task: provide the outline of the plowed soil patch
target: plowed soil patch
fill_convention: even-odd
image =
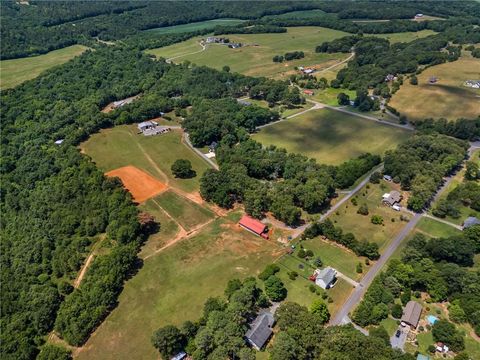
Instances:
[[[167,186],[150,175],[133,166],[126,166],[110,171],[105,174],[110,177],[119,177],[123,183],[125,188],[131,193],[136,202],[141,203],[150,198],[166,190]]]

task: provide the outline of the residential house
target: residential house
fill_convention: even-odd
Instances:
[[[463,229],[466,229],[475,225],[480,225],[480,220],[478,218],[474,217],[468,217],[463,223]]]
[[[243,99],[237,99],[237,102],[242,105],[245,106],[251,106],[252,104],[251,102]]]
[[[314,91],[312,90],[305,89],[303,92],[304,94],[312,96],[313,94],[314,96]]]
[[[402,324],[404,324],[409,325],[412,329],[416,329],[418,325],[421,315],[422,311],[422,307],[420,303],[413,301],[409,301],[406,305],[403,310],[403,316],[402,314],[401,320]]]
[[[250,232],[265,239],[269,238],[267,225],[264,224],[258,220],[251,217],[247,215],[245,215],[240,219],[239,224],[240,226]]]
[[[273,333],[272,329],[275,323],[274,316],[269,312],[264,312],[259,314],[251,324],[249,330],[246,332],[245,337],[248,343],[254,348],[259,351],[263,348],[270,338]]]
[[[402,198],[402,196],[400,193],[400,192],[394,190],[389,193],[384,194],[382,197],[382,202],[387,205],[392,207],[393,206],[401,202]]]
[[[389,175],[384,175],[383,178],[385,180],[389,182],[393,181],[392,180],[392,177]]]
[[[319,270],[320,269],[315,270],[313,277],[316,285],[317,285],[324,289],[328,289],[332,287],[336,280],[337,271],[334,269],[330,267],[323,268],[325,269]]]

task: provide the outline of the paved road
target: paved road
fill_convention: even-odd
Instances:
[[[345,319],[348,319],[348,315],[353,308],[358,304],[366,291],[368,287],[398,247],[402,242],[414,228],[422,217],[427,213],[425,212],[415,214],[407,224],[389,245],[376,263],[372,266],[368,272],[360,282],[360,286],[356,287],[355,289],[342,307],[330,321],[329,325],[337,325],[345,323]],[[437,191],[433,199],[433,202],[437,200],[446,189],[453,179],[454,178],[454,174],[444,179],[444,183]],[[480,142],[470,143],[471,146],[468,151],[469,157],[475,149],[480,148]]]
[[[214,168],[214,169],[219,170],[219,166],[209,158],[203,153],[199,150],[193,146],[189,138],[189,133],[188,135],[185,131],[183,137],[186,144],[189,147],[202,158],[210,165]]]

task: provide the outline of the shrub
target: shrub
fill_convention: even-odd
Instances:
[[[184,179],[185,178],[191,178],[196,176],[196,172],[192,169],[192,166],[190,161],[185,159],[178,159],[172,164],[171,169],[172,173],[175,177]]]
[[[369,214],[369,210],[367,205],[368,204],[364,203],[358,208],[357,213],[365,216]]]
[[[359,273],[359,274],[363,272],[363,267],[361,262],[359,262],[356,267],[356,272]]]
[[[270,264],[265,267],[265,268],[258,276],[259,279],[263,281],[265,281],[271,276],[279,272],[280,270],[279,266],[275,264]]]
[[[358,204],[358,201],[356,197],[354,197],[351,199],[351,203],[355,206],[359,205]]]
[[[292,271],[288,273],[288,275],[291,280],[295,280],[298,276],[298,273],[296,271]]]
[[[376,225],[380,225],[383,224],[383,217],[379,215],[373,215],[371,218],[371,223]]]

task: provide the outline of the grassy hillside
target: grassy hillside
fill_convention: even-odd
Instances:
[[[480,78],[480,59],[476,59],[468,55],[463,55],[459,60],[442,64],[428,68],[418,76],[418,86],[411,85],[408,80],[404,82],[400,89],[391,99],[390,104],[413,121],[426,118],[446,118],[452,120],[462,117],[473,118],[480,114],[480,90],[465,87],[463,84],[465,80],[476,80]],[[433,76],[439,79],[436,84],[429,84],[429,79]]]
[[[311,111],[293,118],[265,128],[253,136],[254,139],[266,145],[272,144],[286,149],[291,152],[301,153],[305,155],[317,159],[319,163],[338,164],[366,152],[382,154],[388,149],[395,148],[397,144],[406,139],[411,134],[406,131],[328,109]]]
[[[319,68],[325,68],[347,57],[349,54],[320,54],[314,52],[315,47],[325,41],[329,41],[347,35],[345,32],[318,27],[297,27],[288,29],[288,33],[267,34],[227,35],[231,42],[240,42],[246,45],[238,49],[230,49],[224,45],[214,44],[207,45],[206,50],[201,52],[202,47],[198,44],[201,38],[194,38],[181,43],[162,48],[147,51],[157,57],[174,58],[174,61],[181,62],[187,60],[199,65],[206,65],[219,69],[227,64],[234,71],[254,76],[266,76],[278,78],[285,77],[295,72],[294,66],[306,66],[319,65]],[[299,50],[305,51],[305,58],[281,63],[273,63],[272,59],[274,55],[282,55],[287,52]]]
[[[46,54],[37,56],[17,59],[0,61],[0,88],[3,89],[15,87],[25,81],[35,78],[42,72],[50,68],[64,63],[85,51],[87,47],[80,45],[74,45],[61,49],[52,51]]]
[[[216,26],[235,25],[243,22],[245,20],[235,19],[213,19],[215,20],[210,20],[179,25],[163,27],[156,28],[147,30],[149,32],[153,32],[157,34],[176,33],[189,32],[211,28],[213,29]]]

